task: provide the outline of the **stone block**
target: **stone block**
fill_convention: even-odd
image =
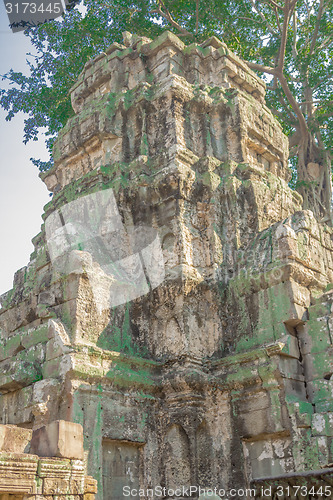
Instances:
[[[71,494],[82,494],[84,491],[84,481],[85,479],[83,474],[82,473],[82,478],[78,479],[79,478],[73,479],[71,476],[69,487]]]
[[[279,361],[279,366],[282,376],[286,377],[287,378],[302,381],[304,381],[303,368],[301,364],[298,359],[295,359],[290,357],[284,356],[280,356]]]
[[[38,464],[38,457],[28,454],[7,453],[3,452],[0,455],[0,493],[9,493],[14,492],[21,495],[28,494],[32,495],[37,493],[37,485],[35,480]]]
[[[10,421],[14,425],[26,423],[31,423],[31,410],[33,390],[33,386],[30,385],[18,391],[9,392],[4,394],[0,397],[0,422]]]
[[[303,356],[307,354],[310,354],[312,349],[312,339],[310,335],[308,334],[307,329],[303,328],[299,328],[300,332],[298,335],[300,350]]]
[[[289,356],[298,360],[300,357],[300,353],[298,341],[297,337],[293,335],[284,335],[286,336],[282,337],[279,341],[285,344],[281,352],[283,354]]]
[[[333,437],[333,412],[324,412],[316,413],[312,415],[312,424],[311,426],[313,436],[324,436]]]
[[[329,399],[328,399],[316,402],[315,405],[317,413],[318,412],[333,412],[333,398]]]
[[[57,379],[44,379],[37,382],[33,385],[32,398],[31,402],[28,403],[32,405],[40,404],[48,400],[48,397],[56,399],[56,396],[60,394],[61,390],[61,382]]]
[[[47,306],[51,306],[55,305],[55,294],[50,291],[44,291],[40,293],[38,297],[38,304],[43,304]]]
[[[317,405],[317,403],[325,400],[329,400],[333,399],[333,381],[323,380],[315,380],[308,382],[307,387],[309,395],[311,402]]]
[[[304,356],[304,364],[305,368],[310,367],[310,373],[306,374],[308,380],[324,379],[328,380],[333,373],[333,355],[332,348],[326,350],[323,352],[319,352],[313,353],[310,359],[310,355]]]
[[[72,351],[72,349],[70,345],[65,345],[59,337],[51,339],[47,342],[46,349],[46,360],[48,361],[61,356],[64,354],[67,354]]]
[[[324,351],[325,349],[332,348],[332,345],[330,335],[327,324],[327,318],[322,318],[315,321],[310,322],[307,329],[308,335],[311,340],[311,352],[315,353]]]
[[[42,367],[42,372],[43,378],[55,378],[63,376],[72,368],[72,360],[70,355],[65,355],[45,361]]]
[[[321,318],[326,316],[329,312],[328,308],[326,304],[327,303],[318,303],[310,306],[309,309],[309,317],[310,323],[312,320],[317,321],[317,318]]]
[[[64,495],[71,494],[70,487],[70,483],[68,480],[61,478],[45,477],[43,481],[43,494],[46,495]]]
[[[0,361],[1,361],[5,359],[4,356],[5,342],[3,338],[3,336],[4,336],[2,331],[0,328]]]
[[[314,372],[313,371],[314,378],[324,378],[327,380],[333,373],[333,352],[332,348],[324,350],[326,352],[320,352],[314,353],[312,358],[313,362]]]
[[[84,489],[84,493],[87,494],[93,494],[97,493],[97,481],[89,476],[85,478]]]
[[[289,413],[290,416],[294,416],[296,425],[299,428],[310,428],[312,419],[313,410],[313,406],[309,403],[304,401],[299,401],[301,402],[296,402],[287,404]]]
[[[240,416],[242,417],[244,428],[243,433],[247,436],[254,436],[262,434],[268,432],[272,431],[270,422],[269,417],[269,409],[256,410],[246,413]]]
[[[46,345],[46,361],[49,361],[59,357],[72,351],[71,343],[68,335],[62,323],[50,319],[48,322],[48,332],[49,340]]]
[[[34,382],[41,379],[41,366],[43,363],[45,356],[45,349],[42,344],[38,344],[29,349],[25,349],[14,356],[5,360],[0,363],[0,386],[3,392],[16,390],[22,387],[29,385]]]
[[[260,458],[260,456],[257,460],[251,461],[252,475],[254,479],[278,476],[284,473],[282,466],[279,460],[275,460],[272,458]]]
[[[333,437],[333,412],[327,412],[326,417],[326,432],[327,436],[332,437]]]
[[[34,431],[32,436],[31,447],[31,452],[40,456],[47,457],[56,457],[74,459],[84,459],[83,446],[83,431],[81,425],[61,420],[53,422]]]
[[[36,267],[37,271],[44,267],[48,264],[50,263],[50,258],[47,250],[47,246],[45,245],[38,247],[37,248],[36,263]]]
[[[325,414],[320,413],[316,413],[312,415],[311,429],[314,436],[325,436],[326,434],[326,421]]]
[[[318,461],[316,457],[318,453],[317,447],[313,447],[311,441],[312,437],[311,433],[311,429],[301,429],[296,439],[293,443],[293,453],[295,468],[297,470],[303,470],[307,467],[317,468]]]
[[[21,333],[12,336],[8,338],[3,347],[3,359],[6,359],[11,357],[16,354],[21,350],[22,350],[21,339]]]
[[[0,452],[26,453],[30,446],[30,442],[32,434],[32,430],[14,426],[15,425],[0,425]]]
[[[235,407],[237,407],[237,411],[241,416],[241,414],[258,410],[262,410],[270,406],[270,400],[269,395],[266,390],[255,394],[250,394],[252,395],[248,397],[244,397],[242,393],[238,400],[234,397]]]
[[[283,380],[285,388],[286,396],[286,400],[289,401],[305,401],[307,400],[307,396],[304,381],[297,380],[293,379],[285,378]]]
[[[307,414],[312,415],[314,411],[313,406],[311,403],[301,401],[303,402],[297,402],[296,405],[298,406],[300,414]]]
[[[314,447],[318,449],[318,461],[321,467],[322,466],[327,465],[329,461],[329,449],[328,444],[327,437],[323,436],[317,436],[312,438],[312,443]]]
[[[26,332],[24,332],[21,338],[21,342],[23,347],[27,349],[36,344],[40,343],[44,343],[48,341],[48,326],[47,324],[43,324],[35,328],[30,329]]]

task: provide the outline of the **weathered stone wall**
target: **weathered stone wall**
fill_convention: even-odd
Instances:
[[[302,210],[302,196],[288,188],[287,139],[264,101],[265,84],[216,37],[200,45],[185,46],[177,37],[167,32],[155,41],[126,35],[127,46],[115,45],[86,65],[71,93],[75,115],[60,133],[54,148],[55,168],[41,175],[54,196],[45,209],[45,225],[34,240],[35,250],[28,266],[15,273],[14,288],[1,298],[0,422],[28,428],[62,419],[82,424],[89,473],[98,480],[98,499],[121,498],[122,486],[160,486],[244,487],[253,481],[317,469],[332,462],[333,413],[331,388],[332,356],[330,284],[333,280],[332,229],[315,219],[311,211]],[[149,228],[155,232],[161,245],[163,278],[142,294],[122,303],[120,281],[106,272],[105,255],[122,260],[134,250],[130,240]],[[52,258],[50,239],[66,232],[68,248],[58,259]],[[113,202],[119,212],[109,213]],[[74,239],[79,227],[82,240]],[[82,227],[89,218],[89,230]],[[109,235],[111,224],[117,229]]]

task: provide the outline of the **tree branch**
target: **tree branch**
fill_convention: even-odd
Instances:
[[[323,118],[324,119],[330,118],[333,117],[333,110],[332,112],[319,114],[320,115],[316,115],[317,119],[318,120]],[[316,112],[318,108],[316,108],[315,112]]]
[[[270,109],[274,115],[279,117],[282,121],[286,121],[286,117],[284,113],[276,108],[274,106],[270,105]],[[297,121],[295,117],[294,117],[286,107],[286,112],[288,113],[291,123],[293,126],[297,125]]]
[[[294,58],[296,58],[298,54],[297,47],[297,22],[296,13],[294,10],[293,15],[293,37],[292,54]]]
[[[253,8],[256,12],[261,18],[266,25],[266,26],[269,31],[273,36],[277,36],[278,35],[269,23],[266,18],[262,12],[258,10],[254,0],[250,0],[250,4],[251,3]]]
[[[261,25],[263,24],[263,21],[261,20],[251,18],[244,16],[239,16],[238,20],[239,19],[248,20],[246,21],[254,22]]]
[[[292,134],[288,136],[289,146],[289,156],[293,156],[297,154],[297,151],[300,139],[300,135],[298,130],[296,129]]]
[[[281,86],[291,106],[299,121],[300,129],[301,134],[304,139],[308,134],[308,127],[304,116],[299,105],[293,95],[290,89],[287,81],[283,73],[280,73],[278,76]]]
[[[328,83],[333,81],[333,77],[329,77],[327,80],[327,77],[324,78],[318,81],[318,83],[313,87],[313,91],[317,90],[318,86],[319,88],[324,82],[327,86]],[[327,76],[329,76],[328,74]]]
[[[277,71],[280,73],[284,72],[283,71],[285,55],[287,40],[287,34],[289,22],[291,16],[293,11],[292,6],[293,5],[295,5],[295,0],[293,0],[292,4],[291,5],[289,0],[285,1],[284,11],[284,15],[282,31],[281,36],[281,41],[280,45],[278,62],[277,67]]]
[[[279,9],[283,10],[283,7],[281,6],[273,0],[262,0],[266,3],[270,3],[275,9]]]
[[[313,32],[312,39],[309,51],[308,57],[309,59],[312,55],[314,50],[318,35],[320,23],[322,17],[324,4],[324,0],[320,0],[320,1],[316,23],[315,28]]]
[[[279,101],[282,106],[285,110],[288,115],[290,120],[293,124],[297,123],[295,116],[292,113],[289,106],[288,105],[283,96],[279,91],[277,94],[277,96]]]
[[[330,46],[330,45],[333,41],[333,34],[330,35],[330,36],[326,38],[326,39],[320,46],[315,49],[314,48],[314,52],[320,52],[324,50],[325,49]]]
[[[162,0],[158,0],[158,4],[157,8],[151,11],[150,10],[150,14],[157,14],[164,18],[166,20],[174,27],[181,32],[184,36],[188,36],[192,38],[194,37],[193,33],[191,33],[180,25],[175,21]],[[165,11],[164,13],[162,9],[166,10]]]
[[[278,29],[281,35],[282,31],[281,26],[278,14],[277,8],[274,9],[274,10],[277,23]]]
[[[250,62],[246,62],[247,65],[252,69],[257,71],[274,75],[276,74],[276,70],[277,69],[273,68],[259,64]]]

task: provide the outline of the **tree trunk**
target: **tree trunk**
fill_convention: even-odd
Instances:
[[[312,210],[317,219],[332,226],[332,193],[331,170],[331,159],[328,153],[318,148],[314,140],[313,136],[309,133],[306,138],[301,139],[298,150],[298,176],[296,188],[299,193],[303,196],[303,208]]]

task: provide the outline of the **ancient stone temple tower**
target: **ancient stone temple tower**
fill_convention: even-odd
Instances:
[[[45,209],[42,231],[34,240],[35,250],[27,267],[16,272],[13,289],[3,296],[0,317],[1,338],[0,403],[1,424],[48,434],[54,421],[83,425],[86,472],[97,481],[97,500],[119,500],[130,490],[166,488],[164,497],[173,497],[172,489],[192,487],[217,488],[222,499],[235,487],[239,499],[243,488],[256,488],[258,499],[264,488],[286,488],[299,483],[309,488],[331,487],[333,454],[332,306],[333,258],[332,230],[315,219],[311,211],[302,210],[302,197],[288,187],[289,176],[287,139],[265,103],[265,84],[217,38],[188,46],[168,31],[154,41],[125,34],[125,46],[116,44],[87,64],[70,94],[75,115],[60,133],[54,148],[55,167],[41,176],[54,196]],[[55,496],[69,494],[64,483],[52,482]],[[193,499],[200,495],[192,489]]]

